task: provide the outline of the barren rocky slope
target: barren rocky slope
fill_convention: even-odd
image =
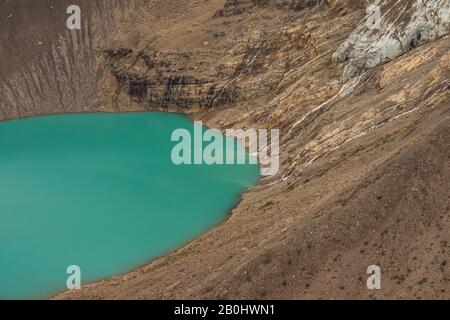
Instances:
[[[365,17],[366,1],[338,0],[321,1],[303,0],[193,0],[80,2],[86,17],[82,31],[65,31],[65,7],[42,0],[35,12],[43,12],[37,17],[27,11],[30,1],[2,2],[0,9],[0,114],[3,119],[59,112],[156,110],[183,112],[216,128],[280,128],[282,168],[278,176],[262,179],[257,187],[245,193],[241,202],[233,211],[230,219],[182,248],[128,274],[86,286],[81,291],[62,294],[56,298],[286,298],[290,299],[371,298],[450,298],[450,111],[449,1],[387,0],[381,3],[382,20],[378,29],[367,28],[370,16]],[[366,268],[374,263],[382,268],[382,290],[371,291],[366,288]]]

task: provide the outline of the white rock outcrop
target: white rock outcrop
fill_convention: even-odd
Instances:
[[[366,8],[367,15],[334,55],[333,58],[334,62],[346,64],[343,75],[345,81],[359,74],[363,71],[377,66],[421,45],[449,34],[450,30],[450,0],[387,0],[383,1],[377,0]]]

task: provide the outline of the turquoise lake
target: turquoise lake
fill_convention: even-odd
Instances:
[[[186,116],[163,113],[127,113],[123,114],[90,114],[49,116],[0,122],[0,299],[35,299],[46,298],[66,288],[67,266],[74,265],[80,266],[82,284],[127,272],[183,245],[228,218],[230,209],[236,205],[243,191],[255,185],[259,177],[258,165],[176,165],[171,162],[171,150],[178,143],[170,141],[174,129],[184,128],[193,133],[194,125]],[[239,144],[237,152],[245,152]]]

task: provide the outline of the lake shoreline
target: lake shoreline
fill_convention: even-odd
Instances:
[[[87,281],[85,286],[89,286],[93,284],[114,279],[112,278],[123,276],[137,271],[151,264],[155,261],[169,255],[176,253],[189,245],[220,225],[229,220],[232,215],[233,210],[241,203],[244,194],[246,193],[258,184],[262,176],[258,175],[258,179],[253,182],[251,187],[243,190],[233,202],[228,209],[221,211],[225,218],[209,227],[207,229],[179,245],[174,249],[165,252],[141,263],[137,264],[133,267],[128,269],[128,271],[120,272],[113,275]],[[29,117],[22,119],[9,119],[4,121],[3,123],[7,121],[10,122],[36,119],[37,118],[50,120],[54,123],[59,123],[59,119],[55,119],[55,117],[62,116],[60,117],[75,115],[85,116],[86,115],[131,115],[141,119],[140,115],[160,114],[163,115],[178,115],[183,117],[193,125],[192,118],[180,113],[166,113],[155,111],[150,111],[148,112],[145,111],[141,112],[97,112],[67,113],[62,113]],[[63,289],[37,298],[38,299],[51,299],[67,291]],[[52,130],[50,126],[47,130]],[[114,137],[110,138],[114,140]]]

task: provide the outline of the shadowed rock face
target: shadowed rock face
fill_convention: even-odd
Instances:
[[[343,76],[347,80],[363,71],[377,66],[417,47],[440,38],[449,34],[450,30],[450,2],[446,0],[435,0],[431,1],[417,0],[389,0],[385,1],[377,1],[366,9],[367,15],[335,54],[333,58],[338,62],[344,62],[346,65]],[[377,9],[380,14],[377,18]]]
[[[445,18],[448,1],[384,1],[381,6],[382,19],[379,30],[366,30],[366,1],[340,0],[322,1],[319,6],[309,1],[277,1],[271,2],[207,0],[96,1],[81,2],[84,27],[78,32],[65,31],[65,5],[48,10],[51,0],[41,6],[30,0],[32,12],[25,8],[27,2],[5,1],[0,6],[0,115],[2,119],[58,112],[158,110],[183,112],[216,128],[279,128],[281,132],[281,171],[275,176],[262,179],[258,186],[245,194],[229,220],[186,246],[130,273],[89,286],[78,292],[62,294],[59,298],[361,298],[449,298],[450,210],[449,186],[450,182],[450,43],[444,35],[449,31]],[[365,285],[367,267],[374,264],[382,267],[383,291],[368,291]]]

